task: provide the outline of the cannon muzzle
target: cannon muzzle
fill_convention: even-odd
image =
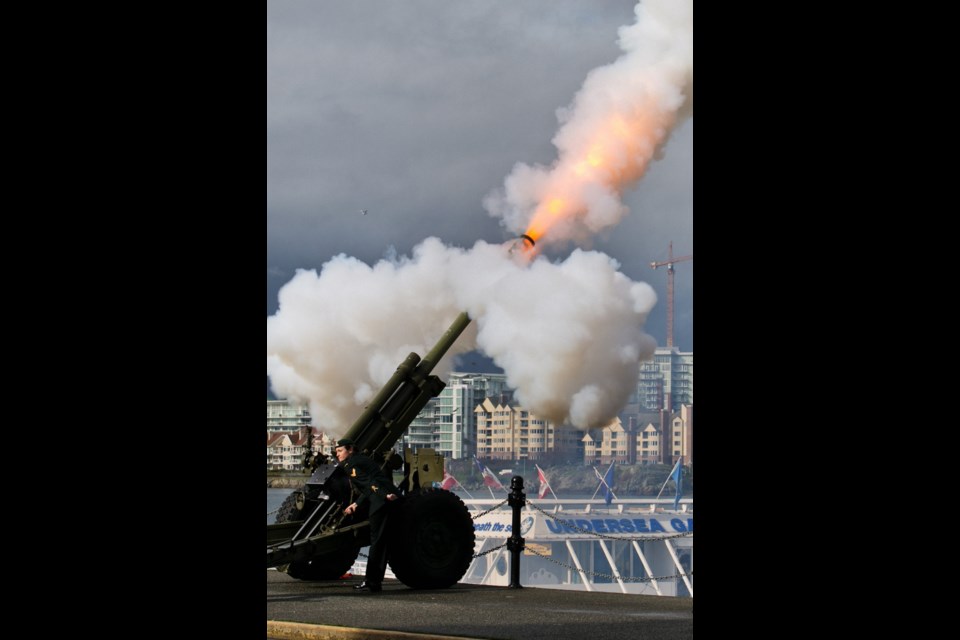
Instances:
[[[469,324],[471,320],[466,312],[461,312],[431,350],[421,359],[417,353],[410,353],[353,424],[346,432],[345,437],[355,440],[358,449],[377,459],[393,447],[425,405],[445,388],[446,384],[434,375],[430,375],[433,369]]]

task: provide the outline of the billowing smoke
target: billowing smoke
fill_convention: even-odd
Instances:
[[[614,260],[600,253],[576,250],[560,263],[541,258],[519,260],[504,246],[478,242],[470,249],[449,248],[430,237],[415,248],[411,257],[387,258],[371,266],[342,254],[327,262],[320,272],[302,270],[280,291],[278,312],[267,320],[268,376],[277,395],[308,404],[317,426],[340,436],[410,351],[424,355],[462,310],[475,320],[433,372],[444,379],[452,368],[454,354],[479,348],[503,368],[521,406],[557,424],[568,423],[580,428],[604,426],[621,410],[636,385],[640,362],[652,358],[656,343],[642,328],[656,298],[652,288],[621,275]],[[486,198],[485,207],[516,235],[526,232],[541,245],[561,241],[581,242],[617,224],[627,212],[620,198],[623,189],[640,178],[677,123],[692,110],[692,0],[645,0],[635,8],[637,22],[619,31],[622,58],[590,73],[570,107],[559,114],[562,126],[553,140],[560,154],[551,168],[517,165],[500,191]]]
[[[635,7],[636,22],[619,30],[619,44],[625,53],[614,63],[591,71],[571,105],[557,113],[562,126],[552,141],[560,153],[551,168],[517,164],[503,186],[485,199],[484,205],[491,215],[502,218],[502,224],[514,234],[529,233],[542,248],[544,243],[585,242],[598,233],[617,224],[629,211],[620,198],[623,189],[640,179],[677,124],[692,113],[693,48],[692,43],[692,0],[644,0]]]
[[[411,350],[424,356],[462,310],[475,320],[434,370],[443,380],[453,367],[453,354],[479,348],[501,366],[523,407],[558,424],[567,422],[581,428],[602,426],[616,415],[635,388],[640,361],[651,358],[656,342],[641,329],[657,298],[649,284],[633,282],[618,271],[618,263],[601,253],[576,250],[562,263],[552,263],[541,257],[529,264],[509,252],[507,246],[478,242],[469,250],[447,247],[437,238],[428,238],[414,249],[412,257],[387,258],[371,266],[341,254],[325,264],[320,272],[301,270],[280,291],[278,312],[267,319],[267,371],[277,395],[308,403],[316,425],[340,436]]]

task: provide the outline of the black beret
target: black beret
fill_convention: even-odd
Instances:
[[[353,447],[356,443],[352,439],[348,438],[344,438],[337,441],[337,446],[349,447]]]

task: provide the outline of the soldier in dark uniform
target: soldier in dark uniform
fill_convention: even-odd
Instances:
[[[380,592],[383,577],[386,569],[388,540],[385,533],[392,502],[398,499],[399,491],[393,484],[388,475],[370,458],[356,452],[356,446],[353,440],[346,438],[338,441],[335,450],[335,454],[353,487],[360,495],[355,502],[345,508],[344,513],[348,515],[353,514],[360,506],[369,501],[370,549],[365,580],[353,588],[375,592]]]

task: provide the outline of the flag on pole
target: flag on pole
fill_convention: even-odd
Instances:
[[[473,497],[453,475],[449,474],[445,469],[443,481],[439,484],[441,488],[448,491],[452,491],[455,486],[457,487],[471,499],[473,499]]]
[[[604,491],[605,501],[608,506],[611,502],[613,497],[612,487],[614,482],[614,473],[615,465],[611,463],[604,480]]]
[[[678,458],[678,459],[674,469],[670,476],[674,480],[676,487],[676,493],[674,503],[674,508],[675,510],[679,508],[679,503],[682,496],[682,456]]]
[[[612,487],[614,475],[614,463],[611,464],[604,477],[600,475],[595,466],[594,471],[601,483],[603,487],[605,501],[608,506],[610,504],[614,496],[612,491]]]
[[[454,486],[459,484],[455,477],[450,474],[445,470],[443,480],[441,484],[441,488],[445,490],[450,491]]]
[[[479,459],[475,457],[476,463],[483,477],[484,484],[491,489],[496,488],[506,491],[506,490],[495,476]]]
[[[538,465],[535,465],[538,474],[538,478],[540,485],[538,494],[538,498],[543,499],[547,492],[551,490],[549,484],[545,475],[542,469],[540,469]]]

